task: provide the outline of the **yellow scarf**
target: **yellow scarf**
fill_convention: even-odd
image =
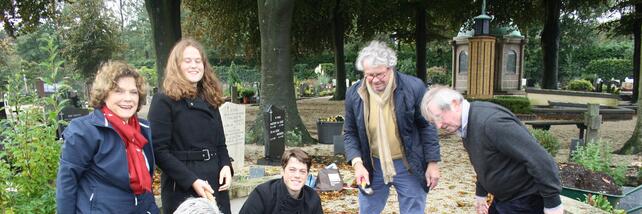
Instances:
[[[372,132],[368,132],[371,136],[371,142],[377,150],[381,164],[383,177],[386,184],[393,181],[393,178],[396,174],[393,162],[393,156],[398,156],[401,154],[400,147],[400,139],[397,132],[396,120],[394,112],[394,108],[392,95],[394,90],[394,73],[391,73],[388,85],[381,94],[375,92],[371,85],[366,80],[366,86],[370,103],[370,109],[369,110],[371,113],[368,120],[372,119],[371,121],[376,122],[376,124],[367,124],[368,127],[375,125],[376,129]]]

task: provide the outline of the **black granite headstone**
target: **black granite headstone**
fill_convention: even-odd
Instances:
[[[4,110],[5,106],[5,102],[1,100],[0,101],[0,120],[7,119],[7,115],[5,109]]]
[[[76,118],[89,114],[89,110],[81,108],[79,108],[71,106],[67,106],[62,109],[58,115],[58,119],[61,120],[65,120],[63,121],[69,122],[73,119]],[[65,125],[61,125],[58,127],[57,136],[58,138],[62,138],[62,133],[66,127]]]
[[[280,160],[284,152],[285,146],[285,111],[275,106],[269,105],[263,113],[264,119],[265,159],[258,159],[258,164],[265,165],[280,165]]]

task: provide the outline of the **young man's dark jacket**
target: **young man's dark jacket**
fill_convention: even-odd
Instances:
[[[493,194],[496,200],[505,201],[535,194],[542,195],[545,208],[553,208],[561,204],[560,195],[561,187],[558,170],[555,160],[535,139],[517,117],[508,110],[495,104],[486,102],[471,102],[470,107],[466,135],[463,141],[471,162],[477,175],[476,196],[486,196],[488,192]]]
[[[240,211],[240,214],[257,214],[261,213],[268,214],[319,214],[323,212],[321,205],[321,201],[319,196],[314,189],[304,185],[301,191],[298,199],[293,198],[289,193],[282,179],[274,179],[260,185],[255,188],[251,193]]]
[[[399,135],[401,139],[403,154],[410,168],[408,171],[421,181],[424,191],[428,192],[425,174],[427,167],[429,161],[440,161],[440,148],[438,138],[438,133],[435,127],[426,121],[421,114],[420,103],[426,90],[425,86],[418,78],[394,71],[396,87],[392,96]],[[364,102],[358,92],[360,87],[364,86],[362,80],[349,88],[346,94],[345,107],[345,117],[344,128],[346,157],[349,162],[356,157],[361,157],[364,165],[370,175],[370,180],[372,180],[373,170],[372,158],[364,118]]]

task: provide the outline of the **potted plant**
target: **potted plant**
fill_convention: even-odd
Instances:
[[[243,88],[239,93],[243,98],[243,102],[244,104],[248,104],[250,101],[250,97],[254,96],[255,94],[255,92],[253,88]]]
[[[333,116],[329,117],[319,118],[317,122],[317,132],[319,143],[326,144],[333,144],[333,137],[337,135],[341,135],[342,133],[344,117],[340,115],[336,115],[338,116]]]

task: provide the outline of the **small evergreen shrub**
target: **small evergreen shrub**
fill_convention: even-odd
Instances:
[[[531,133],[536,139],[547,151],[551,156],[555,157],[558,152],[560,147],[560,143],[559,142],[549,131],[540,129],[531,129],[530,131]]]
[[[591,82],[590,82],[586,80],[573,80],[568,83],[566,88],[567,90],[578,91],[593,91],[594,89],[594,87]]]
[[[532,113],[532,109],[530,103],[530,102],[527,97],[513,96],[497,96],[491,99],[469,99],[467,100],[471,102],[474,101],[482,101],[491,102],[502,106],[506,108],[515,114],[528,114]]]

